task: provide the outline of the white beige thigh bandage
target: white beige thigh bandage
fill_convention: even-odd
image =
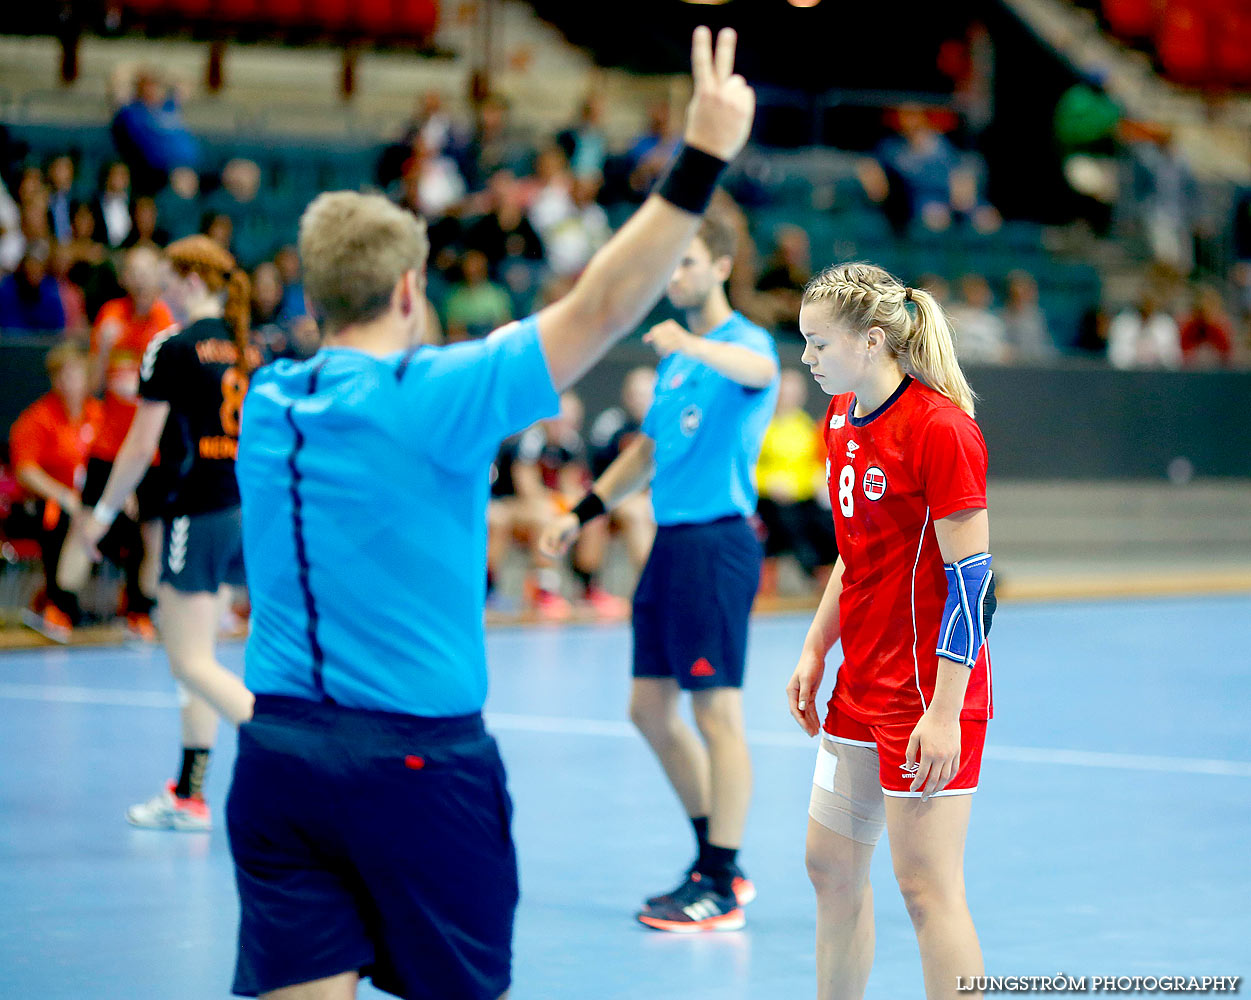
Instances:
[[[880,782],[878,753],[873,745],[838,742],[823,736],[818,751],[809,809],[811,818],[833,832],[866,845],[875,845],[880,838],[885,825],[885,805]]]

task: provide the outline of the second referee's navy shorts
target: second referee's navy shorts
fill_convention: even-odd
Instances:
[[[742,686],[745,669],[749,616],[759,584],[763,548],[746,519],[738,515],[704,523],[660,526],[633,598],[634,677],[671,677],[685,690]]]
[[[495,1000],[509,988],[513,921],[518,898],[517,868],[510,830],[511,806],[498,749],[479,715],[435,719],[345,708],[296,698],[257,695],[254,719],[241,727],[233,779],[227,803],[227,824],[242,909],[234,992],[247,997],[355,970],[379,988],[410,1000]]]

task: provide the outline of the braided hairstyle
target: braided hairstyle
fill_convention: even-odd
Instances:
[[[253,367],[253,354],[250,335],[250,308],[251,284],[246,272],[241,269],[232,255],[209,237],[196,234],[176,241],[167,247],[166,255],[175,271],[181,278],[193,273],[200,277],[211,294],[225,293],[223,318],[233,337],[238,356],[236,366],[244,375],[249,375]]]
[[[826,303],[831,307],[834,320],[847,324],[854,332],[864,332],[873,327],[879,327],[885,335],[885,347],[906,372],[950,399],[972,417],[975,397],[959,365],[952,328],[939,303],[926,291],[907,287],[884,269],[867,263],[847,263],[829,267],[812,278],[804,288],[803,303]]]

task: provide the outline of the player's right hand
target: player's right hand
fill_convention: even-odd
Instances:
[[[581,526],[576,515],[567,512],[549,523],[544,529],[540,537],[538,545],[541,554],[552,559],[562,557],[579,534]]]
[[[815,704],[815,700],[825,669],[824,657],[805,647],[801,653],[799,661],[786,688],[789,708],[792,716],[808,736],[816,736],[820,729],[820,722]]]
[[[692,43],[692,70],[694,93],[687,110],[684,140],[686,144],[727,161],[732,160],[744,146],[750,133],[755,107],[755,95],[742,76],[733,73],[736,37],[734,29],[724,28],[719,32],[714,55],[710,30],[702,25],[694,31]]]

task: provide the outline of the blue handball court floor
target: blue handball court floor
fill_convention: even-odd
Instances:
[[[1251,596],[1003,606],[992,634],[996,709],[967,849],[967,891],[991,975],[1251,975],[1251,725]],[[691,853],[689,828],[649,752],[625,720],[630,636],[622,626],[498,630],[488,636],[493,685],[488,716],[509,765],[524,889],[516,937],[513,1000],[746,1000],[813,996],[814,904],[803,866],[803,841],[815,746],[791,723],[782,695],[808,622],[804,617],[780,617],[754,623],[746,697],[757,785],[742,862],[760,889],[744,931],[692,938],[649,932],[630,919],[641,898],[674,882]],[[154,793],[177,763],[176,697],[159,649],[17,651],[0,657],[0,997],[27,1000],[205,1000],[229,996],[237,910],[225,833],[179,834],[134,830],[123,822],[123,808]],[[880,1000],[922,997],[919,960],[883,842],[874,863],[879,944],[867,996]],[[233,735],[224,728],[211,769],[207,795],[219,819],[233,757]],[[243,646],[231,645],[223,658],[237,669]]]

